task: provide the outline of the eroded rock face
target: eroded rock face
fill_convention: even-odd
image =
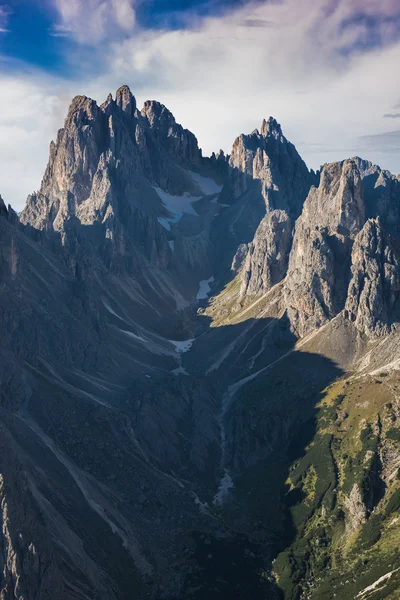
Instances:
[[[259,225],[253,241],[247,245],[245,258],[241,256],[245,248],[240,247],[234,260],[233,269],[241,261],[241,296],[264,294],[285,277],[291,243],[291,220],[285,211],[274,210],[266,215]]]
[[[96,225],[96,245],[100,244],[108,266],[120,256],[137,251],[143,254],[149,262],[167,269],[170,259],[170,249],[165,231],[156,218],[166,215],[160,199],[154,188],[159,187],[171,194],[191,193],[201,195],[194,181],[187,173],[187,169],[200,167],[201,154],[194,135],[177,124],[172,114],[160,103],[146,102],[141,113],[136,110],[136,102],[128,87],[124,86],[117,91],[115,102],[111,94],[100,108],[93,100],[80,95],[73,100],[63,128],[59,131],[56,142],[51,144],[49,162],[39,191],[28,198],[27,205],[21,215],[21,222],[37,229],[57,232],[63,245],[68,245],[70,254],[78,239],[86,238],[87,229],[76,230],[81,226]]]
[[[295,331],[301,336],[325,323],[336,315],[344,308],[348,283],[350,276],[350,254],[354,238],[363,226],[365,218],[365,208],[363,198],[362,181],[356,162],[349,160],[343,162],[325,165],[321,173],[319,188],[312,188],[304,205],[303,211],[296,223],[284,294],[284,300],[289,318]]]
[[[352,252],[352,277],[349,286],[346,304],[346,315],[356,326],[359,331],[368,335],[380,335],[389,333],[393,323],[399,318],[400,266],[399,248],[383,230],[379,219],[369,219],[355,239]]]
[[[241,135],[234,142],[229,160],[231,185],[234,197],[239,197],[250,189],[258,181],[267,212],[276,209],[286,210],[290,216],[295,218],[300,214],[303,203],[311,184],[315,182],[315,175],[309,171],[293,145],[284,136],[280,125],[272,117],[267,121],[263,121],[260,131],[256,130],[249,135]]]
[[[197,140],[193,133],[176,123],[174,116],[165,106],[158,102],[154,101],[145,101],[141,114],[148,122],[155,143],[160,145],[162,149],[170,156],[179,161],[182,165],[193,166],[199,165],[201,160],[201,151],[199,150]]]
[[[358,166],[363,184],[363,191],[366,214],[366,218],[375,218],[379,217],[382,225],[387,233],[396,237],[400,237],[400,179],[388,171],[384,170],[368,161],[355,157],[354,160]]]

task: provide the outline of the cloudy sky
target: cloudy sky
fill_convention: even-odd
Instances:
[[[235,136],[260,126],[262,119],[272,115],[281,123],[285,134],[296,146],[310,167],[317,168],[324,163],[358,154],[396,173],[400,173],[400,0],[6,0],[0,0],[0,192],[6,201],[21,210],[28,193],[38,189],[47,160],[49,143],[61,126],[71,98],[84,93],[100,102],[126,82],[141,104],[147,99],[157,99],[168,106],[178,121],[195,133],[205,154],[221,148],[229,152]]]

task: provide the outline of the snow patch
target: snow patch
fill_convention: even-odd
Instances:
[[[102,300],[103,304],[109,313],[111,314],[120,320],[126,323],[126,320],[124,319],[114,311],[110,305],[104,300]]]
[[[147,340],[140,336],[129,331],[123,330],[119,330],[123,333],[139,341],[146,342],[147,342]]]
[[[172,217],[159,217],[158,220],[163,227],[169,231],[171,230],[171,223],[178,223],[184,214],[191,214],[195,216],[199,216],[192,205],[192,203],[200,199],[202,196],[191,196],[187,193],[181,196],[177,196],[171,195],[161,189],[161,188],[153,186],[161,200],[163,205],[168,211]]]
[[[195,341],[193,337],[192,339],[189,339],[181,341],[167,340],[172,344],[173,344],[177,353],[180,354],[188,352],[191,348],[194,341]]]
[[[209,284],[213,282],[214,281],[214,277],[213,276],[206,280],[201,280],[199,283],[199,290],[197,294],[196,299],[199,300],[206,299],[211,289]]]
[[[174,251],[174,247],[175,243],[174,240],[170,240],[172,241],[168,241],[168,243],[171,249],[171,251]]]
[[[204,502],[201,501],[197,495],[193,492],[194,499],[194,503],[199,507],[199,510],[201,514],[210,514],[209,509],[208,503]]]
[[[223,477],[221,478],[218,490],[214,497],[213,502],[214,505],[223,505],[224,501],[230,490],[234,488],[234,484],[229,472],[225,469]]]
[[[181,364],[179,367],[173,370],[172,371],[173,374],[177,376],[182,374],[187,376],[188,374],[187,372]]]
[[[200,188],[204,195],[210,195],[218,193],[221,191],[223,186],[217,184],[212,178],[206,177],[192,171],[188,170],[188,172],[193,180]]]

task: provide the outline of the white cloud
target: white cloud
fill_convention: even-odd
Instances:
[[[54,138],[57,130],[62,125],[72,90],[64,89],[65,84],[55,78],[45,77],[37,73],[25,73],[24,76],[0,75],[0,193],[7,204],[11,203],[16,210],[22,210],[28,194],[38,189],[47,163],[50,140]]]
[[[9,32],[9,30],[7,26],[8,25],[9,17],[11,13],[11,8],[7,5],[1,4],[0,7],[0,33],[5,33]]]
[[[67,35],[67,32],[81,44],[92,45],[102,44],[105,40],[118,36],[121,32],[128,33],[132,32],[135,24],[135,13],[132,0],[55,0],[55,5],[59,12],[60,22],[54,24],[53,35]]]
[[[317,168],[323,163],[359,154],[397,173],[400,169],[400,151],[396,143],[388,146],[386,137],[378,137],[393,130],[393,120],[382,118],[400,102],[400,81],[395,75],[400,59],[400,43],[392,26],[400,17],[399,0],[288,0],[244,7],[223,17],[197,21],[189,31],[142,31],[134,23],[133,3],[112,0],[56,0],[64,12],[59,33],[71,30],[78,41],[85,33],[85,26],[90,27],[84,41],[94,44],[89,53],[99,57],[100,73],[82,72],[82,57],[77,55],[77,80],[66,83],[49,77],[14,75],[7,84],[0,75],[0,192],[21,208],[25,196],[38,186],[46,164],[49,143],[62,123],[70,98],[83,93],[103,102],[109,92],[125,83],[129,84],[139,103],[147,99],[156,99],[167,105],[181,124],[195,132],[206,155],[221,147],[229,152],[235,136],[260,126],[262,118],[272,115],[281,123],[285,134],[296,145],[310,167]],[[105,3],[111,12],[106,23],[101,7]],[[367,51],[365,44],[368,33],[375,46]],[[10,145],[15,157],[14,162],[7,158]],[[87,18],[94,8],[99,9],[91,20]],[[133,29],[133,34],[126,38],[126,29]],[[115,38],[116,27],[121,33]]]

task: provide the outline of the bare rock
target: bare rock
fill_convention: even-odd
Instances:
[[[241,278],[241,295],[252,295],[265,294],[274,285],[285,277],[291,243],[291,221],[286,212],[281,210],[276,210],[267,214],[261,222],[256,232],[254,239],[247,247],[247,255],[242,259]],[[235,266],[239,261],[239,255],[235,260]]]
[[[400,263],[399,248],[388,235],[384,233],[379,219],[369,219],[355,239],[352,254],[352,277],[349,286],[346,304],[346,315],[356,326],[359,331],[368,335],[380,335],[389,333],[393,324],[399,317]]]
[[[304,205],[302,214],[296,223],[293,244],[290,256],[284,295],[288,316],[294,330],[301,336],[322,325],[335,316],[344,308],[348,283],[350,276],[350,254],[354,238],[364,224],[365,216],[361,178],[356,162],[348,160],[341,163],[332,163],[323,167],[319,188],[312,188]]]

